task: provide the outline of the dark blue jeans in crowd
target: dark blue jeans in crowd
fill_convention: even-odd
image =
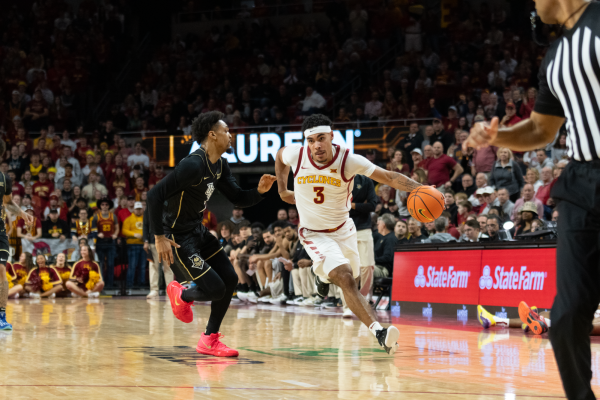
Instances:
[[[113,243],[113,245],[97,245],[96,250],[97,255],[103,271],[105,270],[103,277],[106,287],[112,287],[114,282],[114,263],[116,255],[116,247]]]
[[[128,259],[129,265],[128,264],[127,281],[127,285],[128,289],[133,287],[136,275],[138,276],[138,283],[141,285],[145,285],[145,277],[146,257],[146,253],[143,248],[143,245],[139,244],[127,244]]]

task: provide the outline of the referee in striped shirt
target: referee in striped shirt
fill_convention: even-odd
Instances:
[[[600,4],[584,0],[535,0],[538,15],[545,24],[562,25],[562,35],[551,44],[539,70],[539,94],[531,118],[508,128],[498,128],[498,119],[494,118],[489,125],[476,124],[462,148],[480,148],[489,145],[511,148],[516,151],[528,151],[543,147],[553,141],[559,128],[566,122],[568,134],[568,154],[573,161],[568,164],[555,185],[551,195],[558,203],[559,214],[557,256],[557,293],[552,310],[552,324],[550,336],[565,391],[569,399],[587,400],[596,398],[591,388],[591,354],[589,334],[592,327],[591,323],[600,300],[600,98]]]

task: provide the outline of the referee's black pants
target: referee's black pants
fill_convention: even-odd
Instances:
[[[591,386],[592,371],[591,364],[590,334],[595,311],[600,303],[600,162],[583,163],[574,161],[567,165],[553,189],[552,197],[558,201],[559,220],[558,226],[557,267],[557,294],[552,308],[551,319],[550,336],[559,370],[567,397],[571,400],[582,400],[595,399]]]

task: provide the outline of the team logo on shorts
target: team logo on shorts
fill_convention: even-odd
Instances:
[[[193,269],[194,268],[197,268],[201,270],[203,269],[204,265],[204,260],[197,254],[195,254],[189,257],[190,261],[191,260]]]

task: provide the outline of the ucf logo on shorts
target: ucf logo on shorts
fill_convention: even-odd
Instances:
[[[197,254],[195,254],[189,257],[189,258],[192,263],[192,267],[195,268],[202,270],[204,266],[204,260]]]

